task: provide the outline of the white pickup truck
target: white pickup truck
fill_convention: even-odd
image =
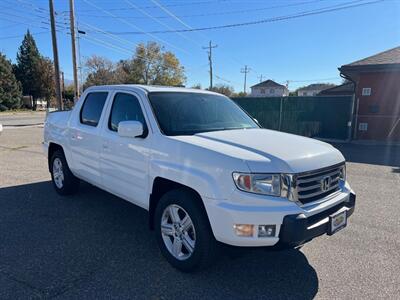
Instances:
[[[55,189],[61,195],[72,194],[78,190],[80,179],[120,197],[149,211],[149,227],[154,229],[161,252],[174,267],[184,271],[191,271],[205,266],[211,262],[221,244],[243,247],[255,247],[296,248],[318,236],[325,234],[331,235],[346,226],[348,217],[353,213],[355,205],[355,195],[346,180],[345,160],[341,153],[329,144],[317,140],[260,128],[259,124],[229,98],[212,92],[180,88],[133,85],[94,86],[87,89],[71,111],[54,112],[48,115],[44,130],[44,151],[48,158],[49,169]]]

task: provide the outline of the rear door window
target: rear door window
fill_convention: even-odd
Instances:
[[[87,95],[83,104],[80,114],[80,122],[83,124],[95,127],[97,126],[101,116],[104,106],[106,100],[109,92],[92,92]]]

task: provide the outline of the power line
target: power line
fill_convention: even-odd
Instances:
[[[27,21],[29,22],[22,21],[19,22],[28,24],[28,22],[32,26],[36,26],[38,27],[40,25],[34,25],[35,23],[40,24],[50,25],[51,24],[47,21],[49,20],[47,18],[46,21],[43,21],[43,17],[40,18],[40,20],[38,19],[26,17],[27,16],[16,15],[8,12],[0,11],[0,14],[2,14],[10,17],[17,18],[17,21],[18,20],[22,19]],[[68,29],[66,27],[57,24],[56,26],[60,29],[60,28],[64,29]],[[13,22],[15,22],[13,18],[12,20],[8,20],[8,21]]]
[[[194,29],[190,25],[185,22],[178,17],[162,5],[156,0],[150,0],[155,4],[162,10],[177,21],[184,26],[189,29]],[[212,46],[211,42],[210,40],[208,50],[209,48],[209,56],[208,54],[210,70],[209,72],[210,78],[210,90],[212,87],[213,72],[212,63],[212,48],[214,48],[217,46]],[[209,38],[206,35],[202,34],[203,37],[207,39]],[[231,58],[230,58],[233,62],[235,60]]]
[[[187,51],[168,42],[157,37],[151,33],[146,32],[136,25],[128,21],[121,17],[119,17],[106,10],[87,0],[82,0],[86,3],[109,15],[118,17],[118,21],[119,20],[125,24],[127,25],[135,28],[141,32],[141,34],[145,34],[155,39],[164,44],[166,44],[170,46],[183,52],[187,53]]]
[[[6,10],[11,10],[15,12],[24,13],[25,13],[28,11],[18,6],[15,6],[15,3],[13,3],[12,6],[1,6],[2,9]],[[35,14],[33,15],[37,16],[43,18],[43,17],[48,18],[48,17],[45,12],[39,11],[33,12],[35,11],[30,10],[29,13],[29,15]]]
[[[25,21],[28,21],[38,23],[42,23],[48,25],[50,25],[49,20],[50,20],[48,16],[43,15],[32,12],[30,12],[29,16],[24,15],[20,15],[21,13],[23,14],[27,11],[16,10],[15,7],[0,7],[6,9],[11,10],[11,12],[4,11],[0,11],[0,14],[10,16],[19,20],[21,19]],[[56,22],[57,23],[57,27],[66,29],[65,26],[61,25]],[[42,20],[45,19],[45,21]],[[14,14],[17,13],[19,14]]]
[[[135,8],[144,15],[148,18],[149,18],[155,21],[161,25],[171,30],[174,30],[174,28],[163,22],[159,20],[153,16],[149,13],[139,7],[130,1],[129,0],[125,0],[126,3],[132,7]],[[189,41],[198,45],[200,45],[200,44],[184,35],[181,33],[177,33],[177,35],[178,35]]]
[[[97,44],[109,49],[116,51],[125,55],[133,55],[133,50],[123,47],[117,46],[100,39],[89,36],[85,34],[86,35],[82,35],[82,38],[92,43]],[[97,31],[101,32],[108,36],[112,39],[120,42],[124,44],[138,45],[135,43],[130,41],[108,33],[94,26],[81,21],[80,23],[93,28]],[[151,62],[150,60],[145,57],[135,54],[135,57],[147,62]],[[163,63],[164,66],[168,68],[172,66],[164,62]],[[198,68],[191,68],[189,69],[185,67],[185,70],[188,71],[193,70]]]
[[[191,30],[192,29],[194,29],[189,25],[187,24],[174,14],[172,12],[165,8],[165,7],[155,0],[150,0],[157,5],[157,7],[164,11],[166,13],[180,23],[187,28]]]
[[[20,35],[18,35],[10,36],[0,37],[0,40],[8,39],[17,38],[23,37],[26,35],[24,34]],[[40,35],[45,33],[49,33],[48,29],[47,31],[37,32],[30,33],[30,34],[35,36],[36,35]]]
[[[133,53],[132,51],[126,48],[118,46],[116,46],[112,44],[96,38],[84,35],[83,34],[82,38],[92,43],[93,43],[104,46],[104,47],[115,51],[125,55],[132,55]]]
[[[129,40],[122,38],[113,34],[108,33],[108,32],[101,29],[100,28],[82,21],[80,21],[80,24],[83,24],[84,28],[93,28],[93,30],[89,29],[90,30],[85,29],[85,31],[93,32],[97,32],[105,35],[110,37],[112,39],[121,43],[125,44],[129,44],[133,46],[137,46],[138,44]]]
[[[205,17],[223,15],[231,15],[249,13],[275,9],[280,8],[285,8],[311,4],[319,2],[326,1],[327,0],[313,0],[311,1],[298,2],[294,3],[281,5],[279,5],[257,8],[238,10],[226,11],[222,11],[203,13],[197,14],[181,15],[176,16],[182,18]],[[108,18],[112,18],[112,17],[105,15],[80,14],[78,15],[82,16]],[[152,16],[156,19],[167,19],[172,16]],[[126,18],[138,19],[142,19],[146,17],[134,16],[126,16]],[[163,6],[168,6],[167,4]]]
[[[17,1],[22,4],[21,5],[26,7],[29,8],[33,9],[39,12],[42,12],[49,13],[49,9],[46,9],[42,7],[36,5],[30,2],[23,1],[21,0],[17,0]],[[57,14],[54,10],[55,15]]]
[[[376,0],[374,1],[336,7],[339,5],[330,6],[319,9],[306,11],[301,12],[296,14],[273,17],[265,19],[240,23],[236,23],[223,25],[194,28],[191,28],[175,30],[164,30],[150,31],[146,33],[150,34],[162,34],[166,33],[187,32],[191,32],[213,30],[231,28],[268,23],[300,18],[309,16],[316,15],[338,11],[364,6],[370,5],[386,1],[388,0]],[[143,34],[139,32],[125,31],[127,32],[112,32],[115,34]],[[360,2],[360,0],[359,0],[350,3]]]
[[[229,80],[217,75],[218,74],[213,75],[216,76],[214,77],[218,79],[218,80],[226,82],[230,84],[235,84],[239,85],[242,84],[231,80]]]
[[[116,41],[120,42],[122,44],[127,44],[135,46],[139,45],[138,44],[128,40],[112,34],[108,33],[105,31],[97,27],[81,21],[80,24],[82,24],[86,27],[88,27],[92,28],[97,32],[101,33]],[[97,44],[98,43],[102,42],[107,44],[109,49],[109,47],[116,47],[125,51],[131,52],[132,50],[131,49],[119,47],[99,39],[93,38],[95,37],[90,37],[92,39],[96,40]],[[142,56],[135,54],[136,57],[148,62],[152,62]],[[167,67],[171,67],[170,65],[163,63]],[[90,36],[84,35],[86,36],[81,36],[85,38],[89,37]],[[89,29],[88,31],[94,32],[93,31]],[[185,68],[185,70],[191,70],[186,68]],[[122,53],[126,55],[126,52]],[[93,41],[90,42],[94,43]]]
[[[43,29],[45,29],[49,30],[49,28],[44,26],[44,25],[35,24],[31,22],[18,21],[14,19],[10,19],[6,18],[8,17],[0,16],[0,20],[3,20],[19,24],[31,26]],[[35,22],[36,24],[36,21]]]
[[[175,7],[188,6],[205,4],[209,4],[217,2],[225,2],[229,0],[210,0],[208,1],[186,2],[182,3],[170,4],[166,4],[163,6],[170,7]],[[126,11],[127,9],[126,7],[122,7],[124,8],[107,8],[108,11]],[[139,8],[144,9],[150,9],[157,8],[157,6],[153,5],[155,6],[142,6]],[[91,9],[87,9],[85,10],[81,10],[79,11],[86,12],[92,12],[97,10]],[[134,8],[128,8],[128,11],[129,10],[134,10]],[[66,13],[68,11],[62,11],[62,13]]]

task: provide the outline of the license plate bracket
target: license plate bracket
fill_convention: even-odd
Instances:
[[[329,222],[328,235],[332,235],[339,231],[347,226],[347,210],[343,210],[338,212],[337,212],[329,216]]]

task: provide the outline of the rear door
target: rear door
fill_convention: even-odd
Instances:
[[[152,135],[149,129],[142,104],[139,96],[133,92],[121,91],[116,91],[112,97],[102,131],[102,149],[100,157],[101,171],[105,188],[109,191],[119,196],[144,208],[148,208],[148,186],[149,178],[148,173],[149,163],[150,147],[152,140]],[[134,138],[118,136],[118,124],[122,121],[139,121],[143,124],[144,130],[143,136]]]
[[[102,121],[105,117],[104,114],[106,101],[110,92],[104,91],[94,91],[88,93],[85,98],[79,112],[71,122],[70,127],[71,132],[70,137],[70,146],[73,163],[73,172],[79,177],[95,185],[101,186],[100,163],[101,137],[100,138]]]

